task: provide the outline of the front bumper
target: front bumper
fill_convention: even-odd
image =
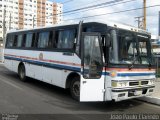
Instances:
[[[112,88],[111,92],[112,94],[112,99],[116,101],[127,100],[127,99],[136,98],[144,96],[147,96],[152,94],[155,87],[156,86],[151,85],[153,86],[138,87],[130,88]]]

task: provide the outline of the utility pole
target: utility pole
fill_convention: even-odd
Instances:
[[[138,23],[138,28],[140,28],[146,30],[146,0],[143,0],[143,16],[137,17],[134,18],[138,20],[136,20]]]
[[[10,11],[9,22],[9,31],[11,28],[11,13]]]
[[[143,14],[144,18],[143,25],[144,30],[146,30],[146,0],[143,0]]]
[[[3,42],[5,38],[6,28],[6,20],[5,22],[6,14],[6,7],[4,7],[3,16]]]
[[[144,29],[143,28],[143,16],[138,16],[140,17],[135,17],[135,18],[138,23],[138,28]]]

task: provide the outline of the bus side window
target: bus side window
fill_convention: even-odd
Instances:
[[[25,45],[23,45],[27,48],[29,48],[33,47],[33,33],[28,33],[26,34]]]
[[[59,31],[58,40],[58,45],[57,46],[58,48],[71,49],[73,48],[76,35],[75,36],[76,32],[75,29],[71,29],[69,30]]]
[[[39,35],[38,40],[38,48],[48,48],[49,44],[49,33],[51,32],[41,32],[37,35]]]
[[[13,47],[14,39],[14,35],[10,34],[7,35],[6,47],[9,47],[7,48],[12,47]]]
[[[16,47],[22,47],[23,35],[21,34],[17,36],[17,43]]]

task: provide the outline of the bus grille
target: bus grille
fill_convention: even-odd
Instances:
[[[148,81],[141,81],[141,85],[145,85],[148,84]]]
[[[144,85],[146,85],[150,82],[146,81],[135,81],[133,82],[129,82],[129,86]]]
[[[129,86],[132,86],[139,85],[139,82],[129,82]]]

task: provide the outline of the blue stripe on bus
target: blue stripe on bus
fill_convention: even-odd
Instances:
[[[117,76],[121,77],[134,76],[146,76],[155,75],[155,73],[118,73]]]
[[[128,77],[133,76],[146,76],[155,75],[155,73],[118,73],[117,76],[120,77],[125,77],[130,76]],[[110,76],[110,73],[108,72],[104,72],[101,74],[108,76]]]
[[[40,65],[41,66],[42,65],[50,68],[61,69],[73,71],[77,72],[81,72],[81,68],[68,66],[55,64],[51,63],[42,62],[38,61],[30,60],[19,58],[12,57],[6,56],[4,56],[5,59],[9,59],[19,61],[26,62],[31,64]],[[118,73],[117,76],[120,77],[135,76],[146,76],[155,75],[155,73]],[[108,72],[102,72],[102,76],[103,75],[109,76],[111,74]]]
[[[9,59],[19,61],[30,63],[30,64],[41,65],[51,68],[60,69],[71,70],[72,71],[81,72],[81,68],[68,66],[55,64],[51,63],[49,63],[37,61],[30,60],[18,58],[13,57],[5,56],[5,59]]]

